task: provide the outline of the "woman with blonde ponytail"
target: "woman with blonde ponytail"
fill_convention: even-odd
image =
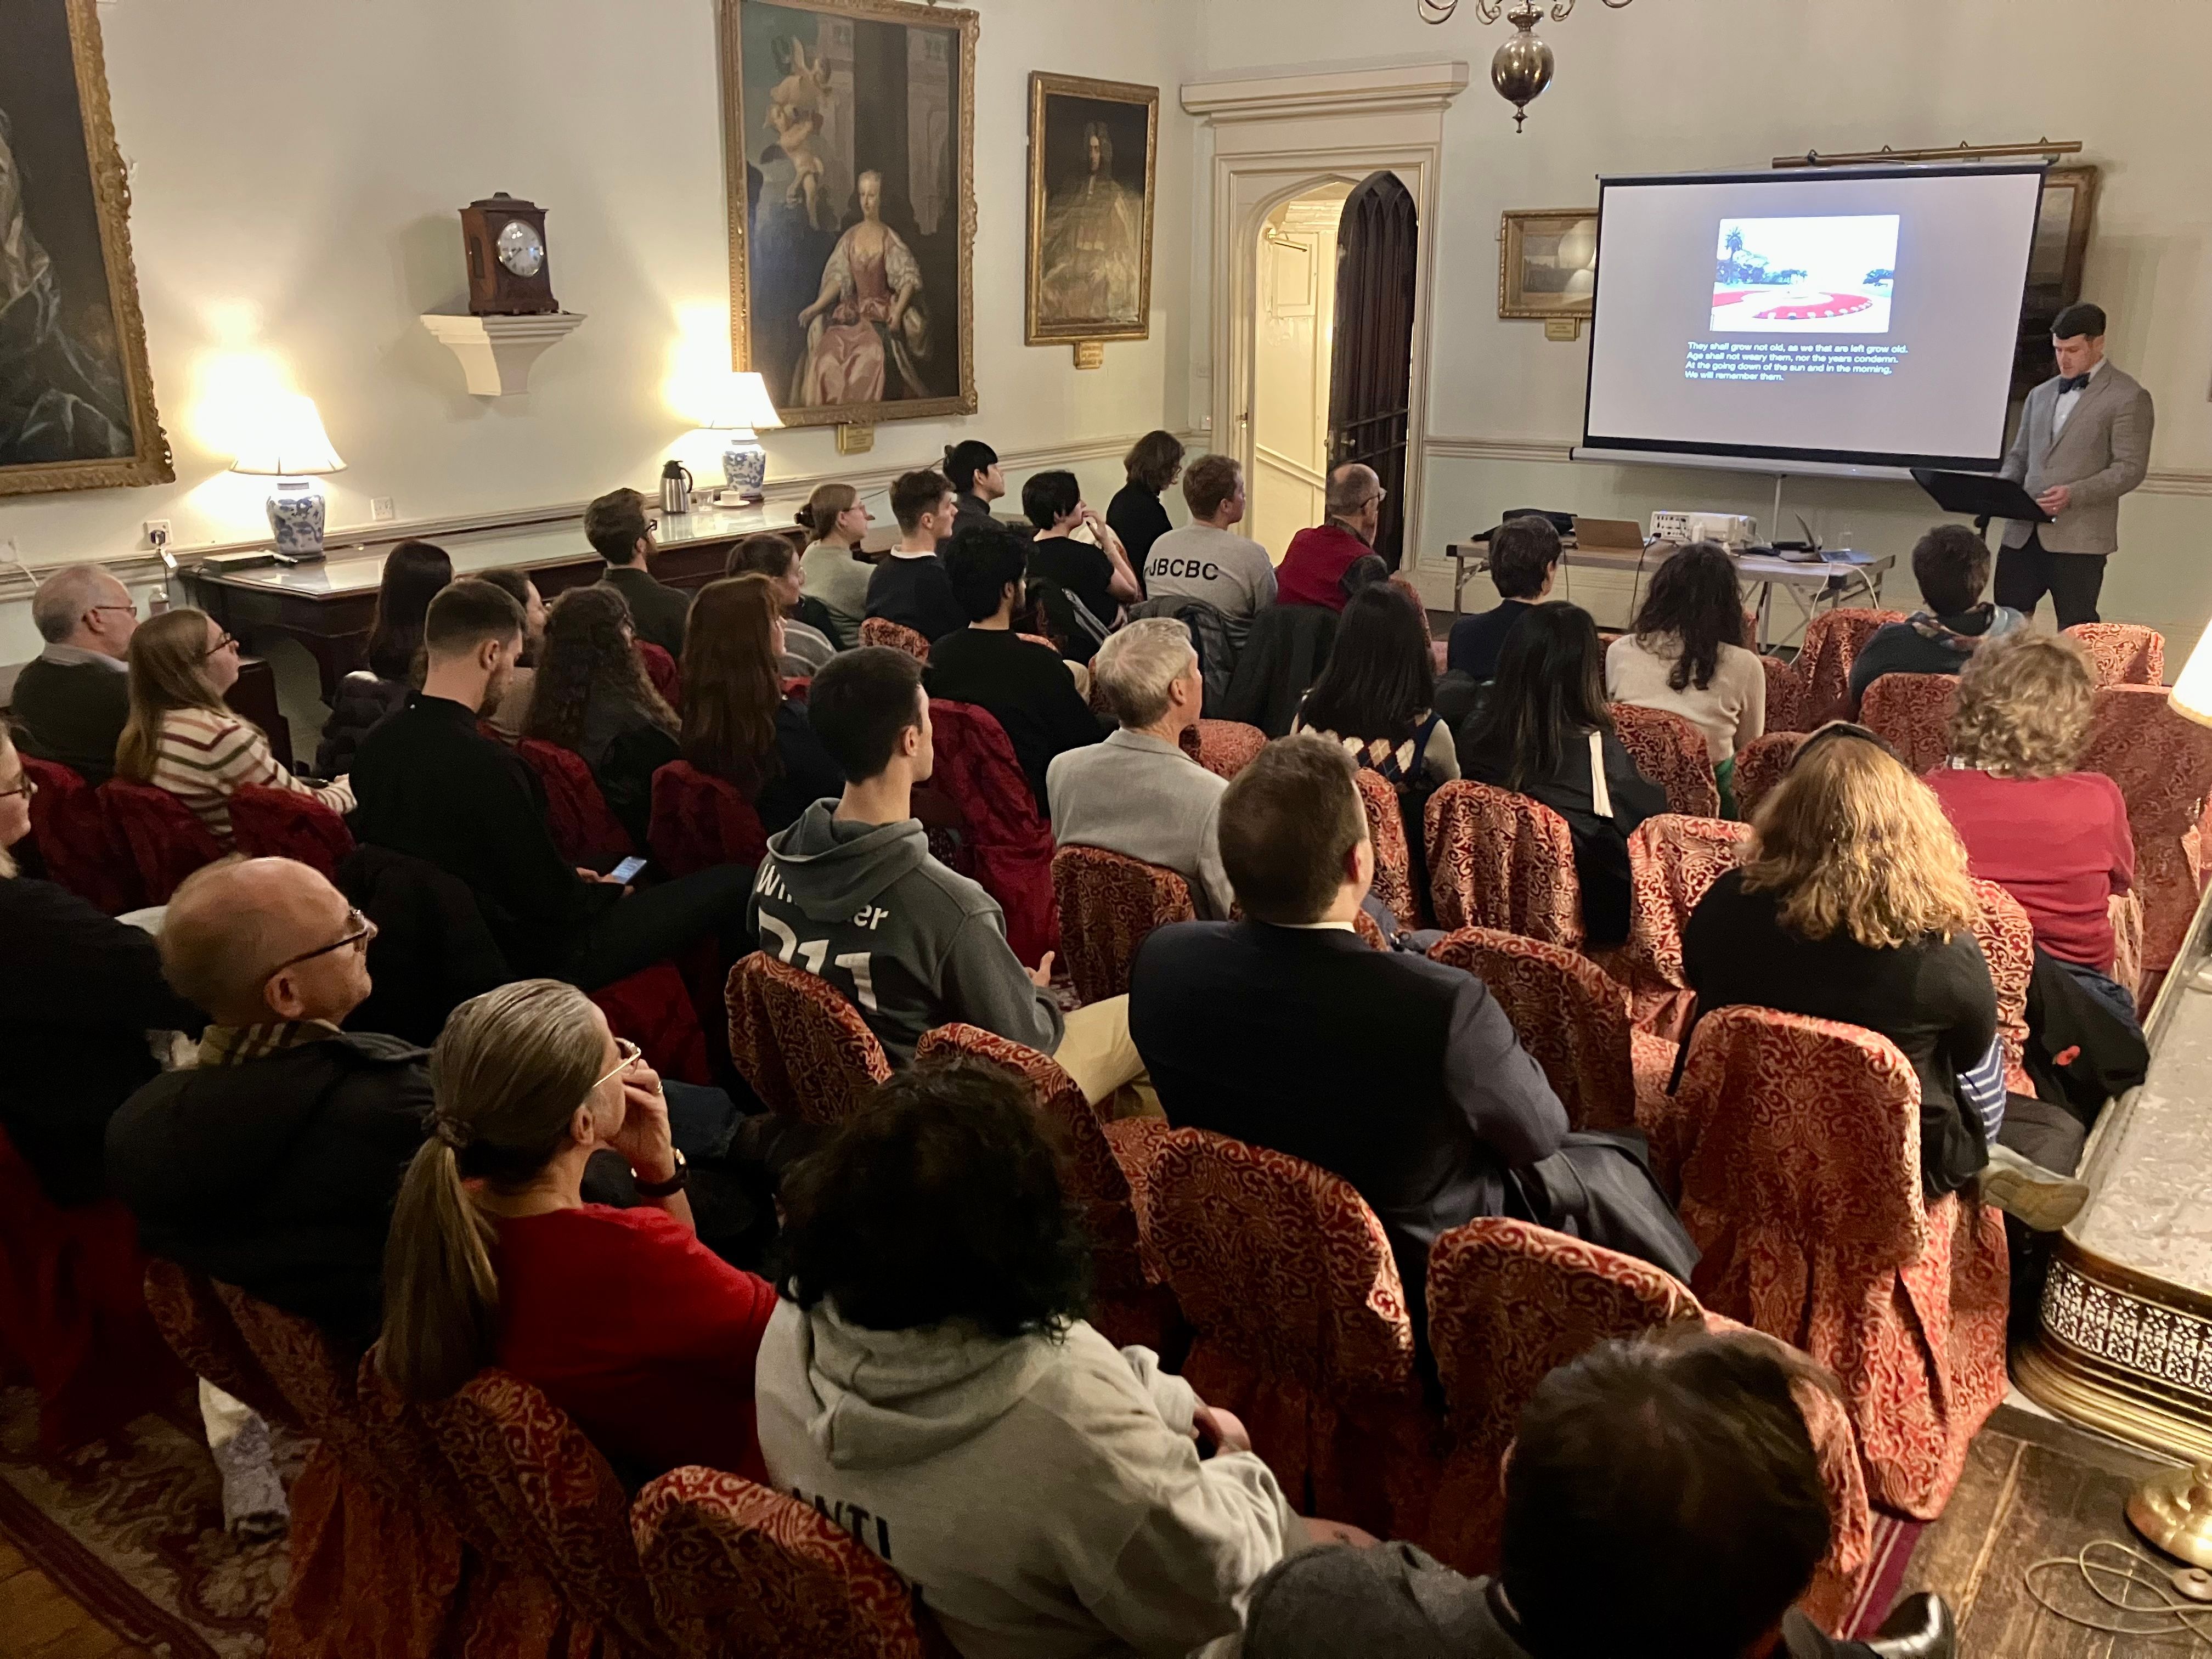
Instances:
[[[672,1144],[660,1080],[581,992],[564,982],[535,979],[509,984],[460,1005],[447,1021],[429,1062],[435,1103],[428,1135],[407,1170],[393,1215],[385,1264],[385,1322],[379,1360],[385,1376],[412,1400],[442,1399],[494,1364],[541,1388],[627,1475],[641,1480],[692,1462],[762,1478],[751,1396],[755,1356],[776,1297],[767,1282],[729,1266],[697,1243],[684,1187],[689,1173]],[[629,1162],[645,1203],[631,1210],[585,1203],[580,1192],[586,1164],[603,1148]]]
[[[818,486],[794,518],[811,539],[800,559],[803,596],[818,600],[828,610],[841,646],[848,649],[857,644],[860,622],[866,614],[866,597],[872,566],[859,558],[857,551],[868,530],[870,517],[852,485],[831,482]]]

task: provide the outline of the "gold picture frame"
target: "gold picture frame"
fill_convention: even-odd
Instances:
[[[977,221],[974,185],[975,59],[980,24],[974,11],[890,0],[716,0],[729,240],[732,367],[761,372],[786,425],[861,425],[975,413],[973,253]],[[875,176],[875,233],[863,183]]]
[[[1028,216],[1025,260],[1025,343],[1031,345],[1148,339],[1158,151],[1159,88],[1036,71],[1030,76]],[[1141,157],[1133,161],[1129,152],[1140,143]]]
[[[0,407],[0,496],[165,483],[175,478],[170,446],[158,420],[129,232],[130,188],[112,126],[95,0],[24,0],[0,19],[0,246],[15,246],[19,267],[10,271],[0,255],[0,295],[14,298],[15,287],[45,286],[52,307],[30,353],[29,382],[37,397],[22,407],[20,422]],[[71,441],[83,453],[53,453]],[[46,165],[21,164],[25,154]]]
[[[1509,210],[1503,212],[1499,234],[1498,316],[1505,319],[1588,319],[1593,315],[1598,210]],[[1561,245],[1587,234],[1588,258],[1568,268],[1559,264]],[[1580,253],[1581,247],[1570,244],[1569,252]]]

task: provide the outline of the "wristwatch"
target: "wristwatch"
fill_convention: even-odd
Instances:
[[[664,1199],[684,1189],[690,1182],[688,1162],[680,1148],[673,1148],[674,1170],[671,1176],[663,1181],[647,1182],[632,1168],[636,1193],[641,1197],[652,1200]]]

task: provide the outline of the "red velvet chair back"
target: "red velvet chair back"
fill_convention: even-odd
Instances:
[[[901,1577],[849,1533],[806,1504],[731,1474],[694,1467],[676,1469],[646,1486],[631,1510],[635,1546],[658,1616],[681,1652],[695,1659],[928,1659],[952,1651]]]
[[[2164,639],[2154,629],[2136,624],[2097,623],[2076,624],[2063,631],[2082,646],[2090,663],[2096,685],[2133,684],[2159,686],[2164,684]]]
[[[706,1036],[682,971],[672,962],[664,961],[588,994],[605,1015],[612,1033],[637,1043],[647,1064],[665,1077],[701,1085],[712,1081]]]
[[[193,872],[225,856],[222,845],[178,796],[166,790],[116,777],[98,787],[96,800],[135,864],[144,902],[165,905],[179,884]]]
[[[857,1012],[836,989],[812,975],[758,951],[741,958],[732,969],[726,988],[731,1056],[737,1069],[769,1109],[817,1123],[835,1124],[851,1114],[877,1085],[890,1077],[890,1067],[880,1042]]]
[[[1447,929],[1481,927],[1519,933],[1572,949],[1580,947],[1583,933],[1571,838],[1565,820],[1548,808],[1515,792],[1462,780],[1445,783],[1430,798],[1425,814],[1425,836],[1436,923]]]
[[[145,902],[136,862],[106,815],[100,794],[70,768],[17,751],[26,775],[38,788],[30,803],[33,839],[50,878],[112,915],[141,907]]]
[[[2034,942],[2033,925],[2023,908],[2007,890],[1992,882],[1977,878],[1972,882],[1981,907],[1973,927],[1996,992],[1999,1034],[2005,1046],[2008,1087],[2027,1096],[2035,1093],[2024,1068],[2023,1060],[2027,1036],[2027,1002],[2033,970]]]
[[[608,806],[581,755],[543,740],[525,738],[516,747],[538,775],[545,796],[549,825],[562,857],[575,866],[605,872],[635,851],[630,838]]]
[[[863,646],[880,647],[903,651],[926,665],[929,658],[930,642],[916,630],[884,618],[870,617],[863,620],[859,636]]]
[[[1423,919],[1414,885],[1400,798],[1395,789],[1378,774],[1363,766],[1354,775],[1368,825],[1375,863],[1372,888],[1375,896],[1388,907],[1402,928],[1418,927]]]
[[[1716,818],[1721,811],[1718,788],[1705,740],[1698,728],[1680,714],[1616,702],[1609,706],[1620,741],[1641,773],[1665,792],[1671,813]]]
[[[301,1430],[302,1421],[241,1334],[214,1283],[205,1273],[158,1257],[146,1262],[144,1297],[155,1324],[178,1358],[196,1375],[246,1404],[268,1421]]]
[[[1770,654],[1761,654],[1759,659],[1765,678],[1766,695],[1765,730],[1769,732],[1802,732],[1805,728],[1807,695],[1804,681],[1796,665]],[[1739,775],[1742,765],[1739,750]]]
[[[334,882],[338,865],[355,850],[355,841],[343,817],[314,798],[297,792],[253,785],[238,787],[228,801],[235,850],[247,857],[282,857],[304,863]]]
[[[1630,932],[1627,941],[1611,968],[1631,988],[1632,1019],[1640,1028],[1674,1037],[1686,1020],[1689,1000],[1682,968],[1682,930],[1692,911],[1718,877],[1739,863],[1751,829],[1740,822],[1664,814],[1647,820],[1628,839],[1631,878]]]
[[[1795,731],[1769,732],[1746,746],[1736,757],[1734,787],[1739,813],[1746,822],[1753,819],[1758,805],[1778,782],[1808,734]]]
[[[2145,908],[2142,968],[2146,978],[2168,970],[2181,949],[2206,877],[2205,848],[2201,824],[2212,785],[2212,730],[2174,712],[2160,687],[2127,684],[2100,687],[2095,692],[2090,741],[2079,765],[2112,776],[2125,799],[2136,854],[2136,890],[2142,895]]]
[[[675,656],[661,646],[642,640],[635,640],[635,647],[653,687],[672,709],[680,713],[683,707],[683,684],[680,666]]]
[[[1869,684],[1861,702],[1860,721],[1889,742],[1917,777],[1942,764],[1948,754],[1948,730],[1956,698],[1956,676],[1929,673],[1886,673]]]
[[[1880,627],[1908,619],[1905,612],[1883,610],[1850,608],[1824,611],[1807,624],[1796,665],[1805,684],[1804,726],[1810,731],[1832,720],[1849,718],[1851,706],[1849,683],[1850,669],[1857,652]]]
[[[1049,828],[1037,812],[1033,794],[1003,729],[989,712],[975,705],[931,699],[935,762],[930,786],[956,805],[963,821],[963,852],[974,876],[1004,910],[1008,942],[1020,961],[1032,968],[1060,943],[1051,869],[1054,844]]]
[[[720,864],[757,866],[767,856],[767,836],[756,808],[736,787],[680,760],[664,764],[653,773],[649,840],[651,854],[668,875],[680,877]]]
[[[1636,1127],[1636,1089],[1632,1061],[1629,998],[1626,989],[1587,957],[1562,947],[1494,930],[1467,927],[1449,934],[1430,950],[1431,957],[1472,973],[1482,981],[1511,1023],[1522,1047],[1540,1066],[1575,1129],[1619,1129]]]
[[[1243,722],[1203,718],[1182,733],[1181,744],[1186,753],[1210,771],[1225,779],[1235,777],[1267,744],[1267,735],[1260,728]]]
[[[1179,873],[1100,848],[1065,844],[1055,850],[1051,866],[1056,908],[1060,919],[1062,957],[1079,994],[1086,1005],[1127,993],[1135,952],[1153,930],[1196,916],[1189,886]]]

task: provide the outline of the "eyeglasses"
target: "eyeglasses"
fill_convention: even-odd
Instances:
[[[234,649],[240,647],[240,642],[235,636],[226,632],[219,637],[218,641],[203,653],[203,659],[212,657],[228,648]]]
[[[38,784],[26,774],[20,775],[17,783],[7,788],[0,788],[0,799],[18,795],[23,796],[27,803],[38,793]]]
[[[605,1082],[618,1076],[637,1066],[642,1060],[641,1049],[629,1039],[617,1037],[615,1041],[622,1058],[617,1066],[596,1079],[591,1086],[593,1091]]]
[[[334,941],[276,964],[264,977],[264,982],[291,967],[350,947],[358,947],[365,951],[368,943],[376,937],[379,931],[376,925],[356,908],[349,908],[346,915],[344,935]]]
[[[112,611],[126,612],[135,617],[137,613],[135,603],[95,605],[88,608],[92,611]]]

